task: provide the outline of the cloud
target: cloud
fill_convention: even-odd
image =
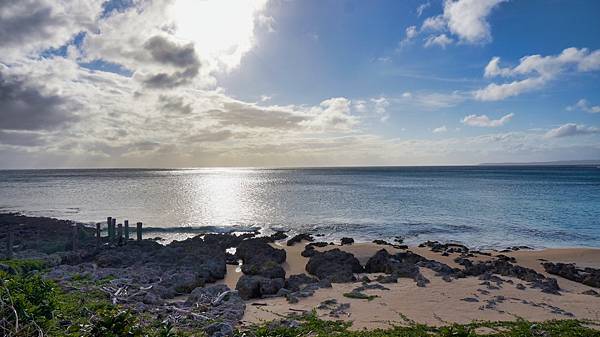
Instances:
[[[600,70],[600,49],[592,52],[585,48],[579,49],[573,47],[564,49],[560,54],[547,56],[535,55],[531,55],[521,58],[518,65],[514,67],[500,67],[500,57],[493,57],[483,71],[486,78],[497,77],[502,77],[506,78],[517,77],[523,79],[517,79],[511,82],[498,84],[492,83],[481,89],[474,91],[473,95],[477,99],[483,101],[495,101],[518,95],[527,92],[537,90],[567,71],[580,72],[588,72]]]
[[[444,4],[444,18],[446,19],[448,28],[452,33],[458,36],[461,41],[468,43],[483,43],[491,41],[490,26],[486,19],[495,7],[506,0],[446,0]]]
[[[431,132],[436,133],[444,133],[448,131],[447,127],[444,125],[445,126],[438,127],[432,130],[434,131]]]
[[[76,119],[68,110],[67,99],[55,94],[46,94],[38,87],[27,83],[21,79],[8,77],[0,73],[0,129],[9,130],[48,130],[56,128]]]
[[[161,95],[159,97],[159,101],[160,109],[165,112],[169,114],[182,114],[187,115],[193,113],[193,108],[191,104],[186,102],[184,98],[179,96],[175,96]]]
[[[444,0],[443,13],[426,18],[422,23],[419,31],[414,28],[409,36],[407,29],[407,38],[404,40],[409,40],[421,33],[428,33],[435,32],[424,39],[424,46],[427,47],[437,45],[443,48],[452,43],[457,42],[468,44],[482,44],[490,42],[492,39],[490,31],[491,29],[487,19],[491,13],[498,5],[507,0]]]
[[[430,2],[426,2],[418,6],[416,10],[417,16],[419,17],[423,14],[424,10],[425,10],[431,6]]]
[[[575,105],[567,107],[567,110],[572,111],[577,109],[590,113],[600,113],[600,106],[596,105],[590,105],[590,103],[585,99],[580,99]]]
[[[463,93],[456,91],[450,93],[428,92],[404,92],[396,101],[403,103],[407,103],[422,108],[433,110],[455,106],[466,100],[469,97]]]
[[[424,45],[426,47],[430,47],[436,45],[442,48],[443,50],[448,45],[452,44],[454,41],[445,34],[441,34],[437,36],[432,35],[427,38]]]
[[[31,55],[49,48],[57,48],[64,44],[79,32],[89,30],[95,26],[95,21],[101,12],[102,0],[59,1],[46,0],[21,0],[17,1],[0,1],[0,60],[11,61],[17,60],[21,57]]]
[[[375,113],[381,116],[380,120],[383,122],[387,121],[389,118],[389,114],[387,114],[387,108],[388,108],[390,104],[387,98],[383,96],[379,96],[381,97],[373,98],[370,100],[374,105],[374,109]]]
[[[549,130],[545,135],[545,138],[555,138],[568,137],[580,135],[596,134],[600,134],[600,128],[593,127],[589,127],[584,125],[580,125],[573,123],[568,123],[563,125],[562,125],[557,128]]]
[[[511,121],[514,116],[514,113],[510,113],[498,119],[494,120],[490,119],[487,115],[469,115],[463,118],[461,121],[463,124],[476,127],[491,127],[489,128],[499,127],[504,125]]]
[[[42,145],[45,143],[41,134],[36,132],[22,131],[8,131],[0,130],[0,144],[24,147],[32,147]]]

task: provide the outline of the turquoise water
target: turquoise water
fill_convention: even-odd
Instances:
[[[503,247],[522,244],[538,247],[591,246],[600,247],[600,169],[593,167],[483,167],[418,167],[370,168],[290,169],[104,170],[26,170],[0,171],[0,211],[19,211],[32,215],[42,215],[88,222],[99,222],[110,216],[142,222],[160,237],[177,238],[206,231],[246,230],[256,228],[265,230],[282,229],[298,232],[307,231],[324,234],[326,240],[350,235],[360,240],[387,239],[402,235],[410,244],[430,239],[461,242],[477,247]]]

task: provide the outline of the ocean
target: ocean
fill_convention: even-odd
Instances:
[[[471,166],[467,167],[384,167],[346,168],[260,169],[108,169],[52,170],[0,170],[0,212],[18,211],[28,215],[47,216],[90,223],[105,221],[107,216],[143,222],[147,235],[160,237],[167,241],[205,232],[233,232],[259,229],[264,233],[279,230],[306,232],[323,235],[322,240],[334,240],[347,236],[363,241],[401,237],[411,245],[427,240],[462,243],[478,248],[502,248],[515,245],[527,245],[535,248],[548,247],[600,247],[600,167],[495,166]]]

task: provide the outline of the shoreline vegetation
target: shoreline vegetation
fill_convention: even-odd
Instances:
[[[417,246],[405,246],[400,237],[394,242],[357,243],[351,238],[343,238],[340,243],[320,242],[318,235],[302,234],[291,237],[281,231],[264,237],[258,233],[230,234],[205,234],[163,245],[151,240],[124,240],[121,228],[115,241],[103,236],[98,243],[96,228],[83,227],[75,232],[71,221],[0,212],[0,335],[9,336],[399,336],[600,336],[600,249],[582,248],[532,250],[527,247],[509,247],[504,250],[475,251],[464,245],[429,241]]]

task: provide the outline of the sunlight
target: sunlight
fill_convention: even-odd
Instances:
[[[177,0],[173,7],[173,15],[176,25],[176,34],[179,38],[195,42],[195,46],[199,54],[210,59],[214,59],[223,64],[229,69],[238,65],[242,56],[252,48],[254,40],[254,20],[257,13],[264,9],[267,0],[242,1],[228,0]]]

